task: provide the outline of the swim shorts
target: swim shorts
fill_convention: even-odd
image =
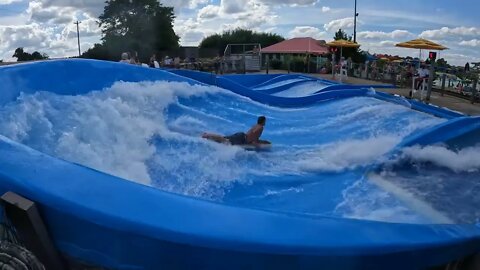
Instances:
[[[241,132],[228,136],[224,137],[228,140],[229,140],[232,145],[241,145],[246,144],[246,134],[242,132]]]

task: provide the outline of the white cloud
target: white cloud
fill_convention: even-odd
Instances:
[[[352,29],[354,25],[354,18],[352,17],[349,17],[345,18],[333,20],[328,23],[324,24],[324,29],[328,31],[336,31],[339,29],[344,29],[342,30],[348,29]],[[362,23],[358,20],[357,19],[357,24],[361,24]]]
[[[51,6],[45,7],[43,3],[38,1],[30,2],[26,12],[30,17],[31,22],[41,23],[64,24],[69,23],[74,21],[76,9],[72,7],[67,7]]]
[[[406,30],[395,30],[391,32],[373,31],[367,31],[359,32],[357,33],[357,37],[363,39],[401,39],[413,37],[415,36],[414,34]]]
[[[0,57],[7,61],[11,61],[14,50],[19,47],[24,47],[27,52],[38,51],[47,54],[52,57],[60,57],[73,56],[78,54],[77,43],[77,36],[76,27],[73,23],[76,19],[81,19],[80,30],[81,41],[83,45],[82,50],[86,50],[92,44],[99,41],[101,31],[96,22],[96,17],[103,9],[104,3],[99,3],[103,1],[91,0],[76,1],[70,0],[32,0],[28,2],[26,10],[15,17],[4,17],[0,26],[0,38],[2,42],[0,45]],[[7,24],[9,20],[11,24]]]
[[[459,27],[451,28],[447,27],[443,27],[439,29],[429,30],[423,31],[420,35],[420,37],[430,39],[443,39],[463,37],[474,37],[479,36],[480,38],[480,28],[476,27],[468,27],[463,26]]]
[[[327,36],[325,31],[321,31],[319,28],[308,26],[298,26],[289,32],[289,37],[293,38],[296,37],[311,37],[318,40],[325,39]]]
[[[452,64],[462,66],[467,62],[480,62],[480,57],[476,56],[468,55],[466,55],[462,53],[443,53],[441,57],[443,57],[450,63],[454,63]]]
[[[317,0],[259,0],[262,2],[266,4],[280,5],[299,6],[307,6],[314,5],[319,1]]]
[[[185,33],[182,37],[183,42],[186,44],[195,43],[199,43],[197,42],[205,37],[205,36],[204,32],[193,30],[191,31],[185,32]]]
[[[473,40],[469,40],[467,41],[463,40],[458,44],[464,46],[476,47],[480,47],[480,40],[476,39],[471,39]]]
[[[382,47],[394,47],[398,42],[388,40],[384,40],[384,41],[379,42],[379,45]]]
[[[97,17],[102,13],[105,5],[105,1],[93,0],[32,0],[28,2],[31,4],[33,3],[40,4],[44,8],[56,7],[73,8],[73,9],[88,13],[92,16]],[[57,17],[60,14],[56,14]]]
[[[20,2],[23,0],[0,0],[0,5],[8,5],[16,2]]]
[[[331,9],[330,7],[324,6],[323,6],[321,10],[322,10],[323,13],[329,12]]]
[[[0,26],[0,38],[2,41],[0,46],[4,49],[12,49],[19,47],[32,48],[43,47],[47,46],[50,37],[53,32],[53,29],[49,29],[43,28],[38,24],[33,23],[33,24],[17,26]]]
[[[212,19],[219,16],[220,14],[220,7],[215,5],[209,5],[202,8],[198,11],[197,18],[200,19]]]
[[[240,13],[246,11],[246,8],[245,1],[241,0],[221,0],[221,5],[222,11],[226,14],[231,14]]]
[[[204,5],[208,4],[211,0],[163,0],[159,2],[164,6],[173,7],[175,11],[175,12],[179,12],[181,9],[186,8],[191,9],[195,9]]]
[[[220,33],[227,30],[232,30],[238,28],[244,28],[259,31],[273,27],[276,16],[270,9],[270,8],[259,0],[223,0],[217,5],[211,4],[199,9],[195,17],[190,16],[183,18],[181,17],[176,19],[174,29],[180,37],[180,43],[183,45],[197,45],[203,37],[215,33]]]

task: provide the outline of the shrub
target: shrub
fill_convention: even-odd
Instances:
[[[270,61],[270,67],[273,69],[281,69],[282,67],[282,61],[281,61],[277,59],[273,59],[271,60]]]

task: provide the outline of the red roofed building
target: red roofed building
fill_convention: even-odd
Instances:
[[[300,54],[319,55],[328,54],[329,50],[324,41],[317,40],[310,37],[304,38],[295,38],[288,40],[283,41],[279,43],[272,45],[261,50],[262,54]]]
[[[262,62],[274,69],[277,69],[281,66],[290,70],[302,72],[316,72],[323,66],[327,59],[321,56],[329,54],[329,49],[324,40],[317,40],[310,37],[305,37],[303,38],[295,38],[278,43],[265,48],[261,49],[262,56]],[[315,59],[314,59],[310,56],[315,56]]]

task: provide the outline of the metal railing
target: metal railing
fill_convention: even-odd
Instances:
[[[472,103],[479,102],[480,96],[480,84],[478,83],[480,78],[480,71],[458,71],[453,74],[444,72],[444,68],[436,68],[434,73],[435,75],[433,79],[433,91],[439,92],[442,96],[446,94],[470,100]],[[412,88],[412,76],[415,76],[416,70],[406,66],[385,65],[380,67],[362,64],[352,64],[348,70],[348,75],[352,77],[382,82],[392,84],[402,88]]]

